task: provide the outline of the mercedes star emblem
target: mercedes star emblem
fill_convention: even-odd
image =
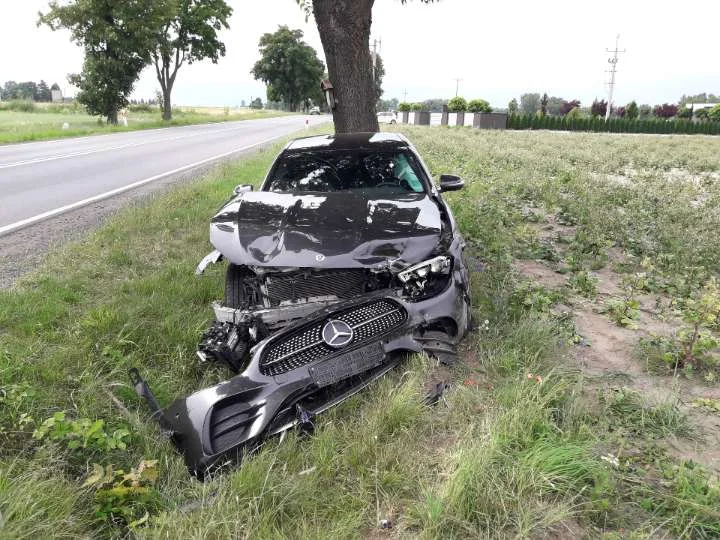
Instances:
[[[322,330],[322,337],[325,343],[330,346],[336,348],[342,347],[348,344],[352,341],[354,333],[352,328],[346,322],[339,320],[329,320],[324,326]]]

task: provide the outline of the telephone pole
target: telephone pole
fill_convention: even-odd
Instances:
[[[613,101],[613,97],[615,82],[616,67],[618,60],[618,53],[623,53],[627,51],[625,49],[621,50],[618,49],[619,33],[616,37],[616,42],[614,50],[606,49],[606,52],[613,53],[613,56],[607,60],[612,65],[610,72],[609,92],[609,96],[606,110],[605,121],[609,119]]]
[[[452,80],[455,80],[456,82],[456,90],[455,94],[456,98],[458,96],[459,88],[459,82],[463,79],[459,78],[456,78]]]
[[[404,98],[403,97],[403,102],[407,102],[407,94],[408,94],[407,90],[404,90],[403,94]]]
[[[373,46],[371,54],[373,63],[373,80],[375,79],[377,59],[378,54],[381,47],[381,39],[373,39]]]

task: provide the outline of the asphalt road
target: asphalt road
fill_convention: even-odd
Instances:
[[[152,183],[161,179],[165,180],[260,145],[304,128],[306,116],[287,116],[275,118],[178,127],[0,146],[0,235],[15,231],[44,220]],[[311,116],[311,124],[329,121],[330,116]]]

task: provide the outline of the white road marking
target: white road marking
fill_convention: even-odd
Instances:
[[[258,146],[288,135],[284,133],[255,143],[237,148],[181,167],[155,175],[151,177],[105,192],[43,213],[0,227],[0,236],[48,218],[56,216],[63,213],[113,196],[154,181],[167,176],[182,172],[230,155],[239,152]]]
[[[205,131],[198,131],[190,134],[167,138],[147,140],[135,142],[114,146],[110,146],[75,152],[65,154],[61,154],[8,163],[0,163],[0,169],[2,169],[34,164],[63,159],[82,156],[97,153],[151,144],[173,141],[200,136],[209,134]],[[224,133],[243,129],[247,126],[240,125],[232,128],[215,130],[211,133]]]

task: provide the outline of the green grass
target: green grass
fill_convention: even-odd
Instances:
[[[229,109],[225,112],[188,108],[175,110],[171,121],[163,121],[159,112],[128,112],[128,126],[110,126],[103,119],[86,114],[82,108],[75,106],[56,106],[52,109],[38,108],[30,112],[25,111],[3,110],[0,105],[0,144],[12,143],[127,131],[185,125],[249,119],[273,117],[285,114],[275,111],[257,111],[242,109]],[[63,129],[64,122],[69,125],[69,129]]]
[[[140,520],[147,509],[148,519],[129,534],[142,538],[354,538],[380,535],[378,521],[389,519],[393,536],[431,538],[542,537],[579,529],[588,537],[669,532],[678,537],[711,537],[718,532],[718,482],[698,466],[678,462],[661,450],[664,436],[689,436],[688,420],[673,405],[648,403],[627,392],[611,399],[598,399],[572,361],[573,349],[567,345],[567,323],[550,309],[563,295],[519,281],[511,265],[516,254],[527,253],[528,237],[523,207],[530,203],[554,214],[560,207],[592,237],[621,243],[644,234],[646,248],[715,265],[717,256],[704,242],[716,242],[684,204],[697,188],[691,181],[673,191],[661,174],[676,166],[694,172],[715,171],[720,163],[719,143],[684,135],[681,144],[671,138],[640,138],[402,127],[435,173],[460,173],[468,189],[448,196],[473,258],[482,261],[485,270],[473,274],[473,299],[478,318],[488,322],[467,338],[465,361],[452,370],[453,388],[435,408],[422,404],[423,386],[432,367],[427,359],[416,357],[367,390],[318,418],[315,436],[306,439],[292,432],[282,441],[274,438],[239,467],[228,469],[202,484],[188,477],[181,458],[146,417],[146,409],[127,382],[127,368],[139,365],[163,404],[229,375],[221,369],[200,368],[194,357],[195,345],[212,314],[208,304],[222,294],[223,265],[211,266],[201,279],[192,274],[197,261],[208,251],[207,220],[236,184],[259,182],[280,145],[220,167],[203,180],[128,209],[78,243],[59,250],[14,289],[0,294],[0,538],[124,536],[128,528],[99,515],[93,489],[81,487],[95,463],[128,470],[144,459],[159,459],[159,478],[152,489],[152,504],[125,499]],[[31,433],[58,410],[75,419],[103,419],[107,433],[126,428],[131,433],[127,448],[71,448],[64,438],[37,440]],[[617,174],[624,167],[642,168],[645,189],[605,185],[596,175]],[[695,246],[672,242],[672,216],[701,237]],[[663,280],[675,276],[676,260],[657,258]],[[585,240],[576,250],[583,264],[596,255]],[[638,210],[632,222],[618,208]],[[617,466],[601,458],[608,453],[619,456]],[[702,185],[714,197],[715,181]],[[628,448],[639,449],[630,459],[622,455]]]

